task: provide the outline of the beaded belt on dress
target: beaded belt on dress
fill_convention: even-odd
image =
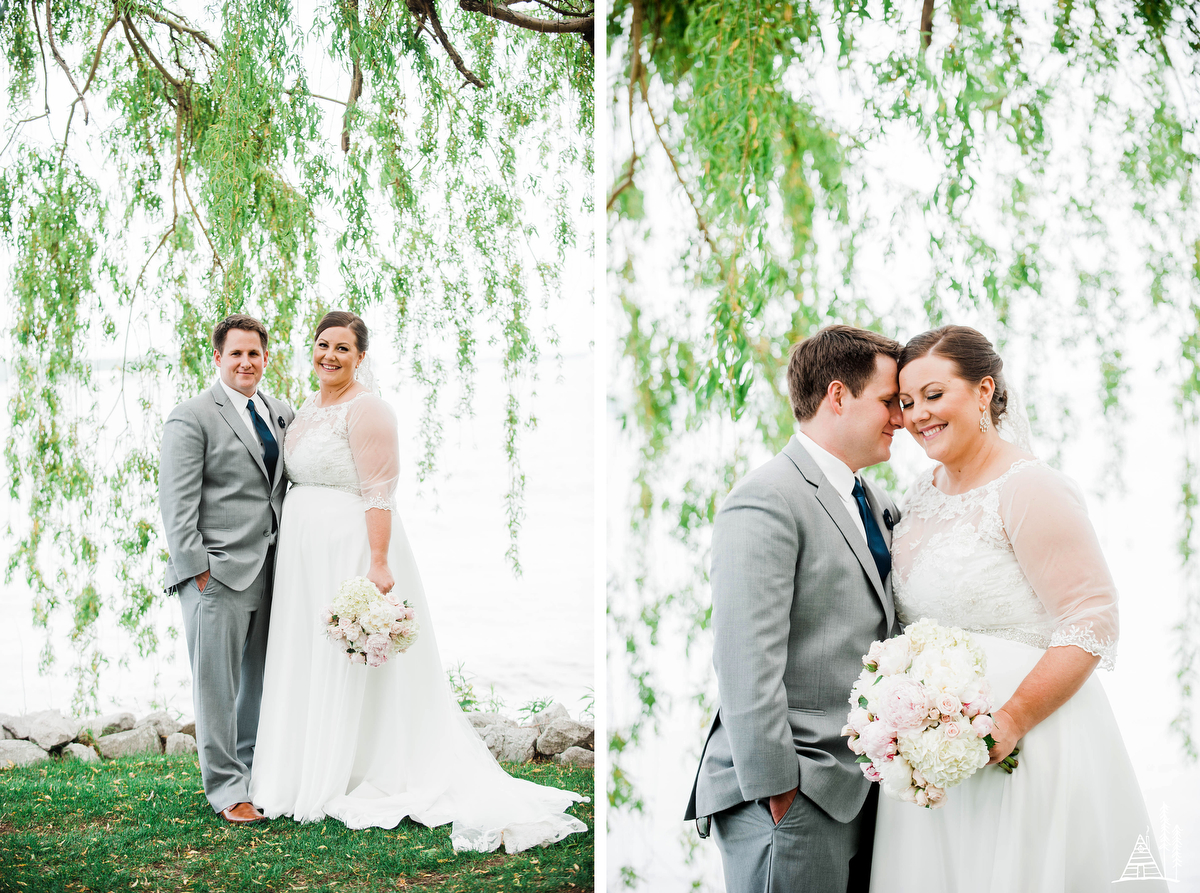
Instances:
[[[987,629],[971,628],[967,632],[987,635],[1008,640],[1015,641],[1035,647],[1045,649],[1050,645],[1050,636],[1028,630],[1016,628],[991,628]]]
[[[329,489],[333,489],[349,493],[356,496],[362,496],[359,488],[346,485],[341,485],[313,482],[293,482],[291,487],[320,487]]]

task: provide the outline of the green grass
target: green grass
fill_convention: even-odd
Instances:
[[[577,891],[593,889],[594,825],[593,802],[577,804],[570,811],[589,825],[589,832],[514,855],[452,852],[448,826],[432,829],[405,820],[398,828],[351,831],[334,819],[303,825],[286,818],[244,827],[232,827],[213,813],[203,794],[196,755],[120,759],[98,765],[66,760],[0,772],[0,890],[27,893],[75,893],[79,891],[236,891],[240,890],[393,891]],[[504,766],[513,775],[594,797],[593,772],[545,763]]]

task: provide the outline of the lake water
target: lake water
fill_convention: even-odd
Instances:
[[[509,544],[503,501],[509,475],[503,452],[502,413],[505,395],[498,358],[484,356],[478,360],[474,419],[447,419],[437,478],[418,490],[413,469],[421,452],[416,432],[420,394],[399,385],[395,371],[383,368],[378,377],[400,420],[403,475],[399,489],[400,514],[422,574],[445,667],[464,666],[479,696],[493,690],[511,712],[535,698],[553,697],[578,714],[593,684],[593,363],[586,337],[567,337],[563,344],[583,345],[557,363],[548,358],[540,364],[536,395],[529,403],[539,418],[537,429],[521,434],[520,457],[526,479],[525,516],[519,540],[523,576],[515,578],[504,556]],[[46,632],[31,623],[29,589],[19,580],[0,587],[0,613],[7,619],[0,627],[0,712],[17,713],[53,707],[68,711],[73,690],[66,614],[55,619],[52,636],[59,659],[48,675],[36,669]],[[191,715],[191,675],[184,641],[163,642],[156,655],[139,660],[111,617],[102,613],[100,648],[112,661],[101,676],[101,710],[124,708],[139,714],[159,705],[176,714]],[[170,598],[163,607],[162,619],[182,629],[178,601]],[[6,502],[2,519],[6,527],[18,507]]]

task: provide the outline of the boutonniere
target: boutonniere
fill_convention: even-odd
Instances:
[[[883,517],[885,525],[889,531],[893,530],[899,518],[899,514],[897,511],[897,517],[893,518],[890,510],[885,509],[883,513]]]

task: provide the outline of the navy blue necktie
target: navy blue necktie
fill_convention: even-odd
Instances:
[[[269,427],[257,412],[253,400],[249,399],[248,404],[249,411],[256,430],[262,443],[264,463],[268,473],[268,481],[273,482],[279,452],[278,444]]]
[[[891,561],[890,554],[883,537],[868,504],[861,481],[856,477],[853,491],[865,529],[868,547],[876,564],[881,582],[885,582],[891,568]]]

